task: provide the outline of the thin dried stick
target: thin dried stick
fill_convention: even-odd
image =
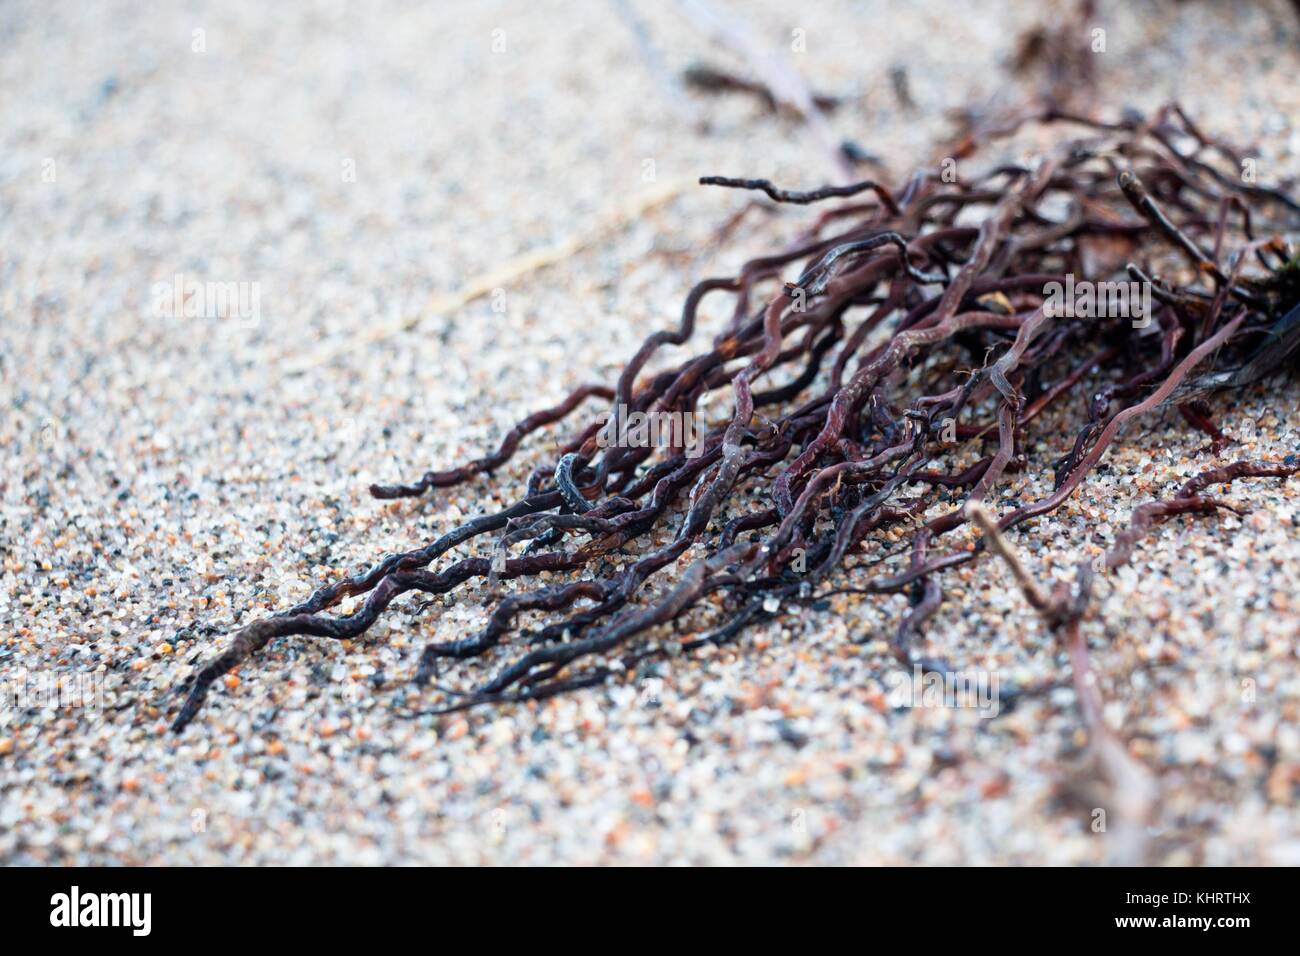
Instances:
[[[326,364],[343,355],[413,330],[429,317],[452,313],[470,303],[533,273],[555,265],[592,246],[613,232],[635,221],[648,212],[676,198],[693,184],[688,178],[678,178],[634,198],[603,218],[593,229],[573,236],[554,245],[524,253],[507,260],[497,267],[473,277],[453,292],[435,294],[413,315],[396,322],[371,328],[359,335],[322,348],[300,360],[287,362],[282,371],[286,375],[299,375]]]
[[[1000,530],[997,522],[984,506],[973,501],[966,506],[966,514],[981,531],[991,551],[1006,563],[1029,602],[1042,616],[1050,629],[1064,646],[1071,663],[1072,682],[1094,754],[1108,782],[1116,814],[1106,825],[1114,824],[1108,846],[1111,865],[1139,865],[1145,860],[1147,848],[1146,830],[1155,812],[1159,791],[1155,777],[1133,757],[1106,724],[1099,684],[1079,624],[1086,606],[1090,567],[1085,563],[1079,565],[1080,593],[1072,596],[1063,581],[1050,594],[1034,578]]]

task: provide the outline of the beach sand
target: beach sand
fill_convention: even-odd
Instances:
[[[0,709],[0,862],[24,864],[751,863],[1099,863],[1109,856],[1066,660],[1002,566],[985,559],[944,578],[945,602],[923,635],[924,652],[1024,688],[1060,683],[987,719],[972,709],[890,707],[885,676],[897,669],[884,644],[906,597],[838,599],[827,612],[788,611],[725,648],[672,661],[631,679],[548,701],[441,718],[403,716],[438,699],[409,685],[422,644],[467,635],[484,623],[483,589],[471,588],[423,609],[399,601],[361,641],[278,640],[219,687],[183,735],[167,731],[177,686],[241,624],[294,604],[316,587],[512,499],[560,431],[534,437],[498,475],[411,502],[376,502],[366,488],[460,463],[493,447],[516,420],[587,381],[608,381],[648,333],[674,325],[687,289],[799,234],[815,210],[750,211],[724,243],[717,233],[748,197],[692,184],[702,174],[767,177],[796,188],[823,183],[827,164],[801,126],[743,97],[689,98],[710,129],[701,134],[660,91],[613,4],[554,4],[9,3],[0,10],[0,681],[7,690],[90,674],[100,707]],[[1226,495],[1250,513],[1168,521],[1141,542],[1133,563],[1098,584],[1097,614],[1085,624],[1111,725],[1160,783],[1149,858],[1163,864],[1300,864],[1300,673],[1300,484],[1272,479],[1238,482]],[[844,2],[743,5],[762,41],[787,49],[812,88],[848,97],[831,124],[904,176],[953,131],[945,109],[1026,96],[1035,80],[1007,73],[1016,37],[1051,5],[983,2],[903,4]],[[1146,3],[1099,3],[1108,49],[1097,57],[1096,109],[1113,114],[1178,98],[1203,128],[1255,150],[1261,182],[1300,174],[1300,22],[1290,4]],[[1300,381],[1279,379],[1213,401],[1233,442],[1216,460],[1172,413],[1140,420],[1064,508],[1012,539],[1041,574],[1062,576],[1122,531],[1132,510],[1218,462],[1300,454]],[[737,68],[669,4],[635,4],[671,70],[701,61]],[[157,315],[175,282],[232,283],[240,306],[221,318]],[[1050,492],[1050,473],[1009,475],[1001,502]],[[445,682],[469,689],[504,657],[448,667]],[[904,64],[915,109],[902,108],[888,77]],[[714,304],[697,339],[712,335],[727,316]]]

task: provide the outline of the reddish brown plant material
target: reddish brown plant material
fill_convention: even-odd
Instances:
[[[215,681],[280,637],[356,638],[403,593],[445,594],[478,577],[493,582],[493,607],[483,632],[425,648],[415,678],[428,684],[444,663],[504,652],[513,658],[470,693],[446,695],[428,713],[543,697],[604,681],[639,661],[728,640],[784,602],[816,603],[866,537],[902,528],[911,543],[877,565],[854,568],[856,594],[911,591],[913,606],[894,637],[901,658],[938,603],[940,572],[976,559],[985,546],[944,548],[944,537],[966,522],[965,501],[993,502],[1008,473],[1033,469],[1056,474],[1054,493],[1003,512],[995,526],[1002,532],[1055,510],[1075,492],[1132,420],[1165,407],[1189,406],[1191,422],[1208,419],[1194,400],[1276,370],[1278,350],[1260,353],[1269,341],[1293,341],[1297,295],[1292,250],[1277,234],[1297,227],[1299,205],[1281,190],[1239,182],[1229,165],[1236,152],[1204,135],[1174,106],[1108,123],[1055,112],[1014,116],[967,135],[962,156],[1033,122],[1073,127],[1079,135],[1029,167],[1012,163],[967,180],[923,168],[894,190],[876,182],[793,193],[761,180],[709,180],[797,203],[858,195],[855,205],[829,210],[794,245],[746,264],[737,275],[705,279],[687,295],[678,330],[652,334],[612,386],[584,385],[559,404],[525,419],[485,458],[405,484],[373,488],[379,498],[410,496],[471,481],[507,466],[528,436],[566,421],[590,398],[635,412],[696,415],[706,393],[730,392],[730,416],[704,431],[697,446],[638,447],[622,433],[607,442],[606,411],[575,428],[505,510],[477,517],[418,549],[387,556],[369,570],[322,588],[293,608],[244,627],[190,679],[173,727],[178,731],[193,719]],[[1079,281],[1150,281],[1154,314],[1073,316],[1048,307],[1048,288],[1070,276]],[[690,343],[702,300],[725,295],[733,301],[731,322],[712,342],[661,372],[643,372],[663,346]],[[1135,534],[1157,517],[1221,507],[1197,488],[1134,516]],[[1055,462],[1030,457],[1048,417],[1070,423],[1073,447]],[[1126,245],[1133,260],[1097,272],[1085,249],[1099,238]],[[1290,464],[1249,463],[1241,474],[1289,475]],[[449,560],[449,552],[495,534],[480,554]],[[1125,560],[1134,541],[1122,535],[1114,557]],[[518,630],[529,613],[545,615],[532,630]],[[360,607],[340,614],[341,602],[362,596]]]

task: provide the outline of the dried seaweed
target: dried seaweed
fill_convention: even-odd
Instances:
[[[1296,202],[1283,191],[1244,183],[1223,168],[1237,156],[1170,105],[1153,116],[1103,122],[1053,111],[1021,114],[971,132],[955,155],[964,156],[1030,124],[1071,127],[1076,135],[1033,165],[1011,164],[967,180],[922,168],[895,191],[875,182],[794,193],[765,182],[709,178],[707,182],[764,190],[773,200],[803,203],[870,192],[870,198],[827,210],[794,245],[746,264],[736,276],[705,279],[687,295],[678,329],[652,334],[611,386],[587,385],[516,426],[493,453],[466,465],[371,491],[380,498],[415,496],[489,476],[510,462],[529,435],[565,422],[593,398],[636,413],[698,416],[706,394],[730,391],[731,415],[703,431],[698,445],[637,443],[607,427],[612,410],[584,421],[530,477],[514,505],[464,523],[418,549],[387,556],[369,570],[325,586],[291,609],[248,625],[188,680],[174,730],[193,720],[214,682],[280,637],[356,638],[402,594],[444,595],[479,577],[494,584],[488,625],[478,634],[424,648],[415,679],[428,685],[449,662],[506,654],[509,660],[469,693],[446,690],[425,714],[546,697],[616,678],[641,661],[730,640],[781,605],[815,604],[834,588],[865,594],[908,593],[912,604],[894,636],[895,653],[909,661],[912,641],[942,600],[941,572],[977,559],[994,536],[945,549],[944,538],[969,520],[968,504],[993,501],[1008,472],[1049,469],[1057,476],[1052,494],[1010,508],[988,526],[1000,534],[1055,510],[1077,491],[1130,421],[1167,406],[1181,407],[1188,422],[1223,440],[1201,403],[1213,390],[1257,380],[1281,367],[1288,352],[1267,343],[1295,343],[1294,252],[1276,232],[1297,228]],[[1050,304],[1052,283],[1130,281],[1151,289],[1151,314],[1071,314]],[[1125,561],[1138,533],[1158,517],[1223,507],[1200,493],[1204,485],[1250,474],[1286,476],[1297,467],[1268,462],[1239,464],[1137,515],[1113,557]],[[733,300],[732,319],[711,344],[660,372],[644,372],[663,347],[692,342],[701,301],[724,294]],[[1053,429],[1072,428],[1072,449],[1054,462],[1032,460],[1050,410]],[[866,538],[900,530],[909,545],[868,561],[856,559]],[[1088,250],[1101,240],[1127,249],[1132,261],[1100,262]],[[490,553],[452,559],[451,552],[487,536]],[[1066,604],[1044,595],[1044,612],[1067,624]],[[520,621],[530,613],[544,618],[530,631]],[[358,609],[338,613],[351,597],[363,597]]]

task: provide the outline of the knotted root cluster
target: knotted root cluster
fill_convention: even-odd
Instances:
[[[651,334],[611,386],[589,385],[516,425],[495,452],[454,470],[428,473],[412,484],[371,488],[377,498],[416,496],[491,475],[535,432],[563,421],[593,398],[605,405],[531,475],[514,505],[470,520],[416,550],[387,556],[366,572],[322,587],[299,605],[246,626],[189,679],[174,730],[193,720],[213,682],[281,636],[356,639],[403,593],[445,594],[478,577],[494,584],[491,617],[479,633],[424,648],[415,679],[427,685],[448,661],[476,657],[498,647],[514,659],[470,693],[446,693],[433,713],[504,701],[534,700],[603,681],[639,660],[729,640],[782,602],[813,602],[836,584],[828,579],[868,535],[902,531],[909,545],[889,560],[853,568],[854,593],[908,593],[911,606],[892,638],[900,660],[941,600],[940,573],[979,558],[990,539],[944,548],[945,536],[968,521],[967,504],[987,502],[1010,471],[1051,468],[1055,491],[996,518],[999,533],[1048,514],[1074,494],[1129,422],[1162,407],[1176,407],[1190,424],[1221,443],[1204,396],[1272,374],[1300,344],[1300,270],[1284,237],[1300,225],[1300,204],[1284,192],[1242,180],[1242,156],[1203,133],[1174,105],[1109,123],[1053,111],[1028,113],[966,137],[960,157],[996,138],[1041,124],[1068,127],[1075,137],[1031,165],[1010,163],[966,180],[948,165],[918,172],[895,190],[874,182],[797,194],[761,181],[710,178],[712,185],[762,190],[777,203],[842,199],[787,249],[748,262],[737,275],[704,279],[686,297],[678,329]],[[662,444],[634,440],[624,425],[638,413],[698,418],[704,397],[730,392],[729,419]],[[701,301],[728,296],[732,319],[713,341],[663,372],[644,372],[661,348],[692,343]],[[1137,516],[1115,559],[1126,560],[1137,533],[1160,516],[1221,507],[1198,486],[1171,502],[1154,503]],[[1073,446],[1059,461],[1030,460],[1047,409],[1072,428]],[[1067,301],[1060,291],[1120,286],[1143,292],[1135,301]],[[1207,480],[1294,473],[1289,462],[1238,462]],[[487,556],[450,557],[455,548],[494,534]],[[341,601],[365,595],[356,611],[339,613]],[[537,627],[522,628],[524,614],[540,616]]]

